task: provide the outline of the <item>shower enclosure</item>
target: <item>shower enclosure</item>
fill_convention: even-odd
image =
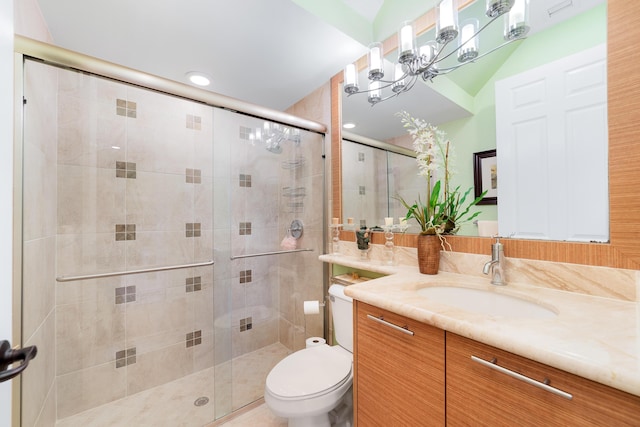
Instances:
[[[304,346],[306,337],[324,334],[324,315],[303,316],[303,300],[323,300],[324,268],[317,258],[324,246],[324,135],[87,73],[25,59],[23,71],[23,237],[22,241],[23,345],[38,345],[39,354],[21,380],[22,426],[57,425],[205,425],[262,398],[266,374],[282,357]]]

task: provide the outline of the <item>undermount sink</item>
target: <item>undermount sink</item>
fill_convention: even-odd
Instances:
[[[418,294],[427,298],[433,301],[471,312],[489,315],[516,318],[523,318],[544,319],[556,317],[557,313],[539,304],[516,297],[499,293],[478,289],[450,286],[436,286],[423,288],[418,290]]]

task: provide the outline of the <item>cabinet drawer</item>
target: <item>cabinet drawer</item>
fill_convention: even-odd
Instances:
[[[451,426],[479,425],[496,426],[640,426],[640,397],[635,396],[495,348],[448,332],[446,338],[447,370],[447,402],[447,424]]]
[[[354,362],[355,367],[354,392],[355,417],[357,425],[364,427],[377,426],[444,426],[444,331],[378,308],[356,301],[354,318],[355,332]]]

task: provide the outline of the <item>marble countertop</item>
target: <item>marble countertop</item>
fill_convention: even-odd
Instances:
[[[600,297],[534,286],[515,284],[504,286],[491,285],[488,278],[441,272],[436,275],[423,275],[413,266],[388,266],[373,262],[362,262],[357,257],[320,255],[321,261],[384,274],[388,276],[348,286],[345,293],[355,299],[528,358],[618,389],[640,396],[640,303]],[[540,319],[505,317],[475,313],[432,301],[416,292],[422,288],[442,285],[467,287],[515,296],[539,304],[556,312],[558,316],[548,319]]]

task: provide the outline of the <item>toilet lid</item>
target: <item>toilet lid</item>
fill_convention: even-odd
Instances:
[[[267,378],[266,385],[270,392],[284,398],[296,398],[307,397],[327,391],[340,385],[349,377],[352,369],[352,358],[344,353],[333,350],[327,344],[322,346],[307,348],[296,352],[283,359],[272,369]]]

